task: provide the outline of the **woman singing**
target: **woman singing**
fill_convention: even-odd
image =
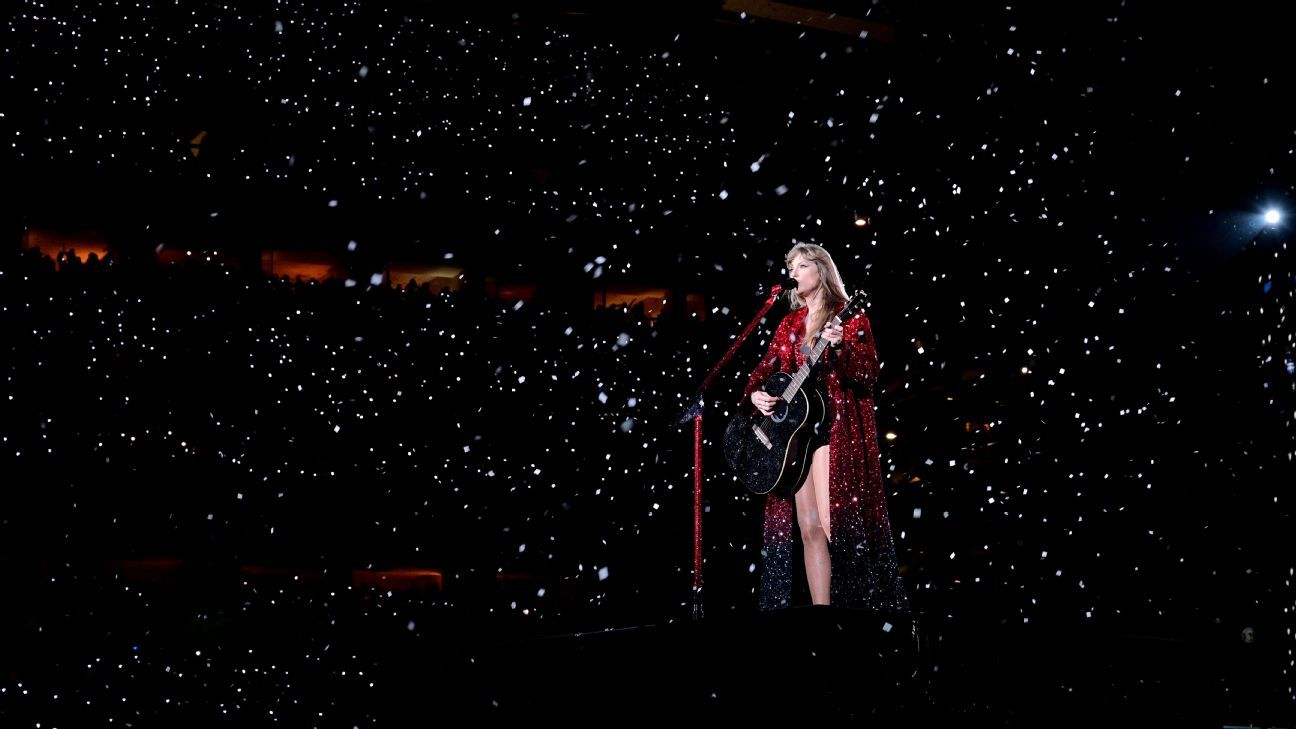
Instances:
[[[827,398],[827,419],[831,424],[827,445],[816,447],[806,481],[792,498],[766,494],[759,609],[763,611],[792,606],[793,572],[793,517],[803,544],[806,575],[813,604],[863,608],[894,613],[909,613],[908,599],[898,574],[881,471],[872,392],[878,376],[877,356],[869,322],[863,311],[841,325],[824,323],[843,309],[849,298],[831,255],[819,245],[804,243],[795,245],[784,259],[797,288],[787,293],[791,310],[780,322],[767,351],[748,381],[743,398],[767,415],[779,399],[758,389],[775,371],[794,373],[804,364],[819,335],[830,343],[806,388],[816,380]]]

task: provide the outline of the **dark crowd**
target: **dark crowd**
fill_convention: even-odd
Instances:
[[[903,582],[941,670],[929,676],[952,713],[1014,706],[1012,682],[979,696],[1009,649],[1069,637],[1105,657],[1123,682],[1076,684],[1023,659],[1017,669],[1073,701],[1157,701],[1167,686],[1133,656],[1162,645],[1166,665],[1201,682],[1174,684],[1228,718],[1279,716],[1295,698],[1290,493],[1296,444],[1292,265],[1282,200],[1291,198],[1290,121],[1277,110],[1293,85],[1262,9],[1233,9],[1245,29],[1206,53],[1195,44],[1200,20],[1140,7],[928,11],[874,2],[872,38],[825,17],[818,28],[710,7],[603,24],[587,11],[449,18],[422,4],[155,8],[108,14],[92,2],[17,5],[6,14],[12,72],[0,76],[0,157],[18,186],[0,199],[0,579],[3,585],[0,716],[147,725],[198,717],[300,725],[371,726],[398,693],[496,708],[495,679],[562,673],[490,646],[628,626],[688,624],[693,582],[693,430],[677,418],[782,275],[783,254],[798,240],[828,248],[850,292],[863,291],[882,369],[874,398],[889,512]],[[704,394],[704,606],[712,620],[754,617],[763,504],[727,471],[719,438],[786,305],[776,303]],[[322,280],[274,275],[258,266],[263,249],[323,251],[348,265]],[[108,229],[106,257],[27,248],[33,233]],[[415,260],[463,268],[454,287],[383,278],[383,262]],[[605,306],[601,294],[651,290],[667,295]],[[533,293],[501,293],[493,278],[535,285]]]

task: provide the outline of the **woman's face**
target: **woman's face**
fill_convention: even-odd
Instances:
[[[810,296],[819,287],[819,276],[817,266],[803,257],[799,256],[792,261],[789,276],[797,281],[797,295],[804,299]]]

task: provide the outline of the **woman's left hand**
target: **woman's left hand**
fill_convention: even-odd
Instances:
[[[843,339],[844,335],[844,328],[839,324],[831,322],[824,327],[822,336],[826,340],[834,347],[839,346]]]

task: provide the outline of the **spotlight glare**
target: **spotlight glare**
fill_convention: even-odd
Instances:
[[[1275,209],[1270,209],[1265,213],[1264,218],[1267,224],[1271,225],[1275,225],[1279,222],[1281,217],[1279,211]]]

